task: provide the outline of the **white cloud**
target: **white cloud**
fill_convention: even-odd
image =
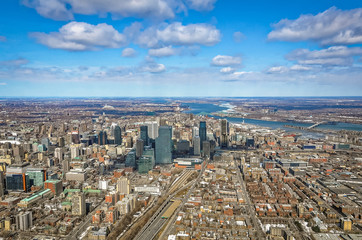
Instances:
[[[245,37],[245,35],[243,33],[239,32],[234,32],[233,34],[233,38],[236,43],[238,43],[242,41]]]
[[[7,85],[8,84],[4,82],[0,82],[0,85],[3,86]]]
[[[273,66],[275,67],[270,67],[267,71],[267,73],[284,73],[288,71],[289,69],[285,66]]]
[[[149,49],[148,54],[150,55],[148,56],[159,57],[164,57],[171,56],[177,54],[177,51],[173,48],[171,46],[167,46],[169,47],[165,47],[156,49]]]
[[[217,55],[212,59],[212,63],[210,64],[217,66],[224,66],[237,65],[241,64],[242,59],[240,58],[242,57],[238,57],[223,55]]]
[[[66,6],[66,1],[60,0],[23,0],[22,3],[26,6],[32,8],[34,8],[37,12],[41,16],[55,20],[73,20],[74,18],[73,14]]]
[[[223,67],[225,68],[221,68],[220,71],[222,73],[231,73],[235,71],[235,69],[230,67]]]
[[[217,0],[186,0],[186,2],[190,9],[193,9],[199,11],[209,11],[213,9],[215,4]]]
[[[301,15],[298,19],[294,20],[283,19],[278,23],[274,25],[275,30],[274,30],[268,34],[268,40],[297,41],[312,40],[321,43],[322,45],[357,44],[362,43],[362,8],[347,10],[340,10],[334,7],[333,7],[325,11],[316,15]]]
[[[311,51],[307,49],[298,49],[288,54],[286,57],[288,60],[295,61],[302,65],[328,65],[332,66],[347,65],[351,65],[353,62],[353,56],[357,56],[362,55],[362,48],[358,47],[349,48],[344,46],[333,46],[326,49],[318,50]]]
[[[6,42],[7,40],[8,39],[4,36],[0,36],[0,42]]]
[[[133,48],[125,48],[122,52],[122,57],[132,57],[136,56],[137,53],[136,52]]]
[[[75,14],[93,15],[96,14],[104,16],[108,13],[111,13],[113,17],[134,17],[141,18],[164,19],[170,19],[175,17],[175,13],[185,8],[183,3],[181,1],[169,0],[23,0],[23,4],[28,7],[33,8],[42,16],[56,20],[72,20]]]
[[[306,71],[311,70],[311,67],[309,67],[301,65],[294,65],[290,67],[290,70],[297,71]]]
[[[126,44],[126,37],[113,28],[113,26],[104,23],[96,25],[94,25],[82,22],[71,22],[59,28],[59,32],[53,32],[48,34],[44,33],[32,33],[31,36],[37,39],[38,42],[51,48],[62,49],[72,51],[95,50],[99,48],[118,48]]]
[[[142,69],[143,71],[153,73],[160,73],[165,71],[166,69],[165,65],[163,64],[153,63],[149,63],[145,65]]]
[[[135,34],[136,31],[132,31],[135,36],[135,42],[143,46],[153,48],[174,45],[182,46],[183,45],[203,45],[210,46],[214,45],[220,41],[221,36],[220,31],[213,26],[208,24],[195,24],[183,25],[179,22],[175,22],[170,24],[164,24],[158,27],[151,27],[138,34]]]

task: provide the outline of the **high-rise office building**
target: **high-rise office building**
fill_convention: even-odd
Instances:
[[[193,127],[192,132],[192,137],[200,136],[199,135],[199,128],[197,127]]]
[[[226,148],[228,147],[229,135],[229,124],[227,120],[226,119],[222,119],[221,122],[221,127],[220,144],[221,148]]]
[[[140,129],[140,139],[142,139],[144,143],[144,146],[148,146],[149,144],[148,130],[148,126],[141,126]]]
[[[77,144],[81,143],[80,142],[80,138],[79,131],[72,131],[71,138],[72,143]]]
[[[117,180],[117,184],[116,186],[117,192],[121,193],[122,194],[129,194],[130,192],[129,184],[129,180],[125,177],[121,177],[121,178]]]
[[[29,164],[13,164],[15,165],[10,165],[6,170],[6,189],[9,191],[27,191],[30,189],[30,185],[29,176],[26,175],[26,171],[28,167]]]
[[[84,216],[86,213],[86,209],[85,198],[84,193],[80,192],[75,192],[77,193],[73,193],[72,198],[72,215],[80,216]]]
[[[46,179],[46,172],[44,169],[40,168],[28,168],[26,171],[26,175],[28,176],[29,180],[30,187],[33,186],[43,186],[44,182]]]
[[[200,138],[199,136],[195,136],[193,139],[193,154],[196,155],[200,155]]]
[[[203,142],[207,140],[207,135],[206,122],[204,121],[200,121],[199,132],[200,141],[201,145],[200,144],[201,150],[203,150]]]
[[[121,130],[122,129],[118,126],[115,126],[114,129],[113,133],[114,137],[114,144],[119,145],[123,144],[122,143]]]
[[[126,167],[136,167],[136,154],[134,150],[133,150],[129,152],[126,157],[125,163]]]
[[[28,212],[23,212],[19,213],[16,217],[16,226],[18,230],[22,230],[23,231],[27,230],[33,226],[32,212],[30,211],[26,211]]]
[[[172,127],[170,126],[161,126],[159,129],[159,133],[155,143],[156,157],[156,164],[168,164],[172,163]]]
[[[210,141],[204,141],[202,145],[203,145],[203,157],[210,158],[211,150]]]
[[[148,134],[149,138],[156,139],[158,136],[158,123],[156,122],[145,122],[145,124],[148,128]]]
[[[75,159],[75,158],[80,156],[80,150],[78,146],[71,145],[73,146],[70,146],[71,159]]]
[[[63,152],[62,148],[56,148],[54,152],[54,157],[58,159],[60,161],[64,160],[63,159]]]
[[[142,156],[144,147],[144,141],[141,139],[137,139],[136,144],[136,157],[138,158]]]
[[[107,135],[106,131],[100,131],[98,135],[98,145],[106,145],[107,143]]]

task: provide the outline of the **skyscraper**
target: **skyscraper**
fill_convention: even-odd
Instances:
[[[202,151],[203,147],[203,142],[207,140],[206,134],[207,134],[206,126],[206,122],[204,121],[200,121],[199,132],[200,141],[201,145],[200,146]]]
[[[161,126],[159,129],[159,133],[157,138],[156,139],[155,147],[156,149],[156,164],[168,164],[172,163],[172,127],[170,126]]]
[[[200,138],[201,137],[197,136],[193,138],[193,152],[194,150],[193,154],[196,155],[200,155],[200,144],[201,146],[200,142]]]
[[[144,141],[141,139],[137,139],[136,144],[136,157],[138,158],[142,156],[143,152],[144,145]]]
[[[23,231],[27,230],[33,226],[32,212],[30,211],[26,211],[28,212],[23,212],[19,213],[16,217],[16,225],[18,230],[22,230]]]
[[[114,142],[116,145],[120,145],[122,144],[121,129],[119,126],[115,126],[114,129],[113,133],[114,135]]]
[[[100,131],[98,135],[98,145],[106,145],[107,143],[107,133],[104,131]]]
[[[156,122],[145,122],[145,124],[148,128],[148,136],[153,139],[156,139],[158,136],[158,123]]]
[[[140,129],[140,138],[142,139],[145,146],[148,146],[149,144],[148,130],[148,126],[141,126]]]
[[[229,129],[229,124],[227,120],[226,119],[222,119],[221,122],[221,127],[220,144],[221,148],[227,148],[228,146]]]

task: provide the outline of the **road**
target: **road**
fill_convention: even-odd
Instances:
[[[208,163],[208,160],[205,160],[205,162],[197,178],[195,179],[187,193],[182,199],[182,201],[178,208],[175,211],[175,212],[171,218],[165,229],[159,239],[163,239],[170,234],[171,230],[174,225],[178,211],[180,211],[189,198],[191,194],[195,188],[196,184],[199,183],[202,176],[205,170]]]
[[[93,214],[105,203],[105,200],[103,200],[92,212],[88,213],[88,215],[84,217],[84,218],[80,224],[81,225],[76,226],[67,236],[67,239],[73,240],[77,240],[78,235],[82,233],[82,232],[86,230],[86,229],[90,223],[92,219]]]
[[[246,186],[244,181],[241,175],[241,168],[236,171],[240,182],[244,198],[246,205],[247,212],[251,219],[252,219],[253,225],[256,230],[256,234],[258,239],[266,239],[265,233],[263,231],[256,216],[256,215],[253,203],[252,205],[249,196],[246,190]],[[234,160],[234,164],[238,167],[239,166],[236,160]]]

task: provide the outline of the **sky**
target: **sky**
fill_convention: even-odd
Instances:
[[[2,0],[0,11],[0,96],[7,97],[193,97],[213,96],[218,97],[287,96],[362,96],[362,0],[298,0],[288,1],[274,0],[103,0]]]

